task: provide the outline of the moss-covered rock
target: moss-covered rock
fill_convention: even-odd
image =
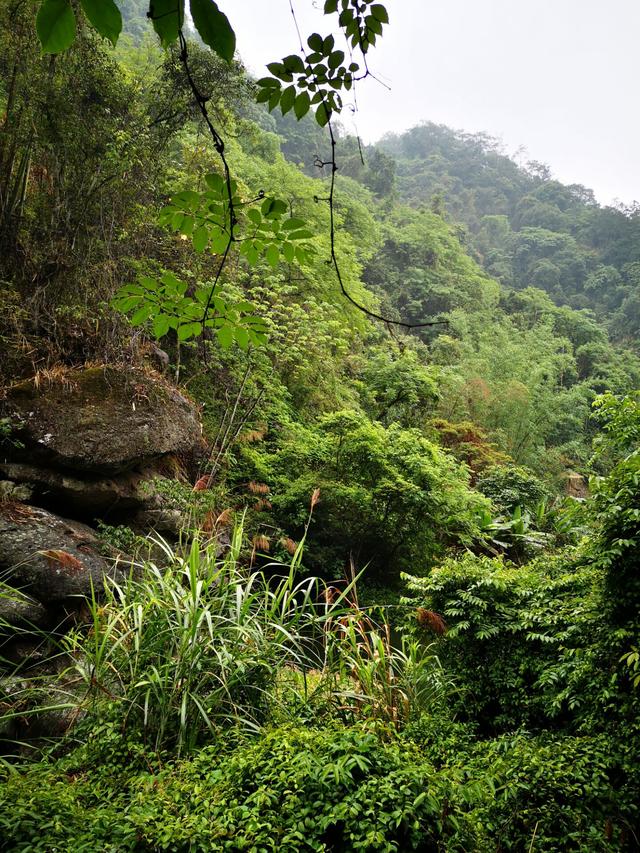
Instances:
[[[3,449],[3,456],[63,470],[108,475],[114,475],[169,454],[190,458],[202,447],[202,432],[197,408],[175,388],[158,376],[134,368],[107,366],[63,372],[40,381],[28,380],[10,387],[2,404],[2,414],[12,425],[12,434]]]

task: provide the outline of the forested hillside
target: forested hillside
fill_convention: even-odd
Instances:
[[[600,206],[590,189],[581,185],[565,185],[553,179],[550,167],[532,160],[521,167],[503,153],[499,142],[483,134],[471,135],[426,122],[401,135],[387,137],[379,143],[382,151],[394,158],[397,172],[397,191],[400,198],[414,206],[441,204],[452,220],[466,225],[468,245],[488,273],[505,285],[519,290],[533,285],[549,294],[556,304],[593,311],[615,339],[633,343],[640,329],[639,294],[640,212],[636,205]]]
[[[109,23],[76,9],[74,37],[61,47],[37,0],[5,4],[0,13],[0,713],[0,835],[7,850],[638,850],[638,652],[640,215],[636,209],[601,207],[583,186],[563,186],[540,163],[518,166],[490,139],[427,123],[364,147],[339,129],[337,103],[301,87],[303,61],[288,56],[259,82],[248,77],[221,19],[212,30],[197,0],[192,0],[193,27],[155,17],[150,28],[146,2],[122,1],[123,36],[109,36]],[[324,74],[345,88],[352,70],[332,36],[308,38],[315,87]],[[343,0],[338,24],[331,1],[325,11],[337,34],[361,13]],[[367,12],[379,37],[388,23],[384,6],[367,3]]]

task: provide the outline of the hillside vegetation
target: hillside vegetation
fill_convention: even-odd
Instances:
[[[640,540],[640,218],[637,210],[599,206],[588,188],[562,185],[541,164],[516,165],[492,139],[425,123],[364,148],[336,126],[273,109],[237,58],[228,63],[190,34],[189,70],[224,140],[231,186],[176,45],[163,51],[145,25],[143,3],[123,2],[125,33],[114,50],[79,17],[75,42],[60,55],[42,57],[35,26],[38,3],[28,0],[0,12],[0,569],[1,731],[0,848],[10,850],[261,850],[632,851],[640,838],[638,568]],[[119,560],[104,582],[65,598],[55,612],[15,556],[18,532],[49,524],[51,513],[89,525],[90,547],[31,540],[23,560],[71,576],[90,548],[94,560]],[[115,437],[99,441],[104,455],[87,459],[85,429]],[[24,608],[23,593],[49,614],[40,629]],[[64,406],[74,407],[62,452],[57,431]],[[338,171],[333,194],[330,158],[334,132]],[[215,224],[223,215],[239,251]]]

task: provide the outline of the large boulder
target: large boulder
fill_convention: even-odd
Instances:
[[[136,368],[106,366],[62,372],[43,381],[27,380],[8,388],[0,409],[0,414],[9,420],[12,430],[9,442],[5,441],[2,456],[12,461],[25,461],[32,465],[73,472],[75,477],[84,473],[105,476],[113,476],[170,454],[180,458],[192,458],[202,446],[202,431],[197,408],[174,387],[160,377]]]
[[[16,503],[0,502],[0,574],[10,585],[20,589],[51,610],[68,603],[71,607],[79,605],[78,597],[90,597],[92,588],[99,594],[106,576],[113,576],[127,569],[126,559],[119,568],[117,559],[105,555],[95,532],[85,525],[62,518],[42,509]]]

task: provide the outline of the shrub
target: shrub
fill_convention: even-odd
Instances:
[[[498,511],[510,514],[519,506],[523,510],[534,511],[538,503],[549,495],[547,490],[542,482],[529,471],[523,468],[514,466],[495,466],[485,473],[478,480],[477,487],[484,494],[491,499]]]
[[[577,715],[592,699],[594,677],[601,663],[596,641],[602,640],[604,628],[600,614],[601,574],[594,566],[581,566],[568,554],[541,556],[526,566],[517,567],[499,558],[466,556],[457,560],[446,561],[426,578],[407,577],[409,589],[414,597],[406,601],[440,614],[447,622],[448,631],[437,643],[438,654],[460,689],[452,698],[463,719],[475,720],[487,731],[504,731],[524,725],[538,727]],[[425,630],[414,624],[413,631]]]
[[[507,736],[476,745],[466,770],[469,774],[490,773],[497,794],[478,809],[476,819],[499,843],[501,851],[537,850],[561,853],[567,851],[596,852],[636,849],[640,798],[640,780],[636,762],[626,760],[620,755],[619,742],[604,735],[589,737],[554,736],[546,734],[539,737]]]
[[[359,412],[346,410],[323,416],[315,428],[292,426],[280,449],[268,461],[268,480],[273,486],[272,501],[281,524],[303,528],[308,495],[318,486],[322,492],[309,537],[309,555],[318,571],[326,572],[344,565],[351,553],[361,565],[369,563],[369,572],[393,583],[401,569],[424,570],[451,545],[469,545],[481,536],[476,519],[478,511],[489,506],[487,500],[469,487],[467,469],[441,448],[424,438],[418,430],[383,425],[369,420]]]
[[[96,734],[96,751],[85,747],[62,759],[0,771],[0,834],[15,852],[45,853],[55,849],[80,851],[146,850],[379,851],[446,851],[452,853],[538,850],[553,853],[633,850],[638,828],[638,773],[632,753],[625,754],[608,737],[528,736],[523,734],[476,742],[469,729],[438,716],[413,724],[411,738],[397,739],[383,727],[375,733],[360,726],[284,727],[269,729],[256,739],[225,737],[180,762],[150,758],[145,769],[137,746],[110,728]],[[122,757],[131,750],[138,757],[130,764]],[[438,770],[429,756],[438,755]]]
[[[615,624],[638,628],[638,612],[640,605],[640,574],[638,570],[638,550],[640,546],[640,391],[619,399],[611,394],[602,395],[595,402],[597,419],[603,424],[604,433],[596,444],[595,462],[610,467],[607,477],[593,477],[590,483],[594,498],[591,503],[592,516],[598,535],[593,544],[594,558],[605,571],[607,582],[607,609]]]
[[[34,764],[23,772],[5,772],[0,787],[0,836],[11,840],[12,850],[38,853],[58,849],[79,851],[134,850],[261,850],[265,851],[330,850],[440,850],[461,851],[482,849],[482,834],[473,823],[465,799],[474,799],[465,789],[438,775],[411,744],[385,740],[360,728],[275,729],[258,740],[240,743],[235,749],[224,743],[202,749],[188,761],[166,764],[160,771],[113,774],[113,769],[90,769],[76,755],[57,763]]]

